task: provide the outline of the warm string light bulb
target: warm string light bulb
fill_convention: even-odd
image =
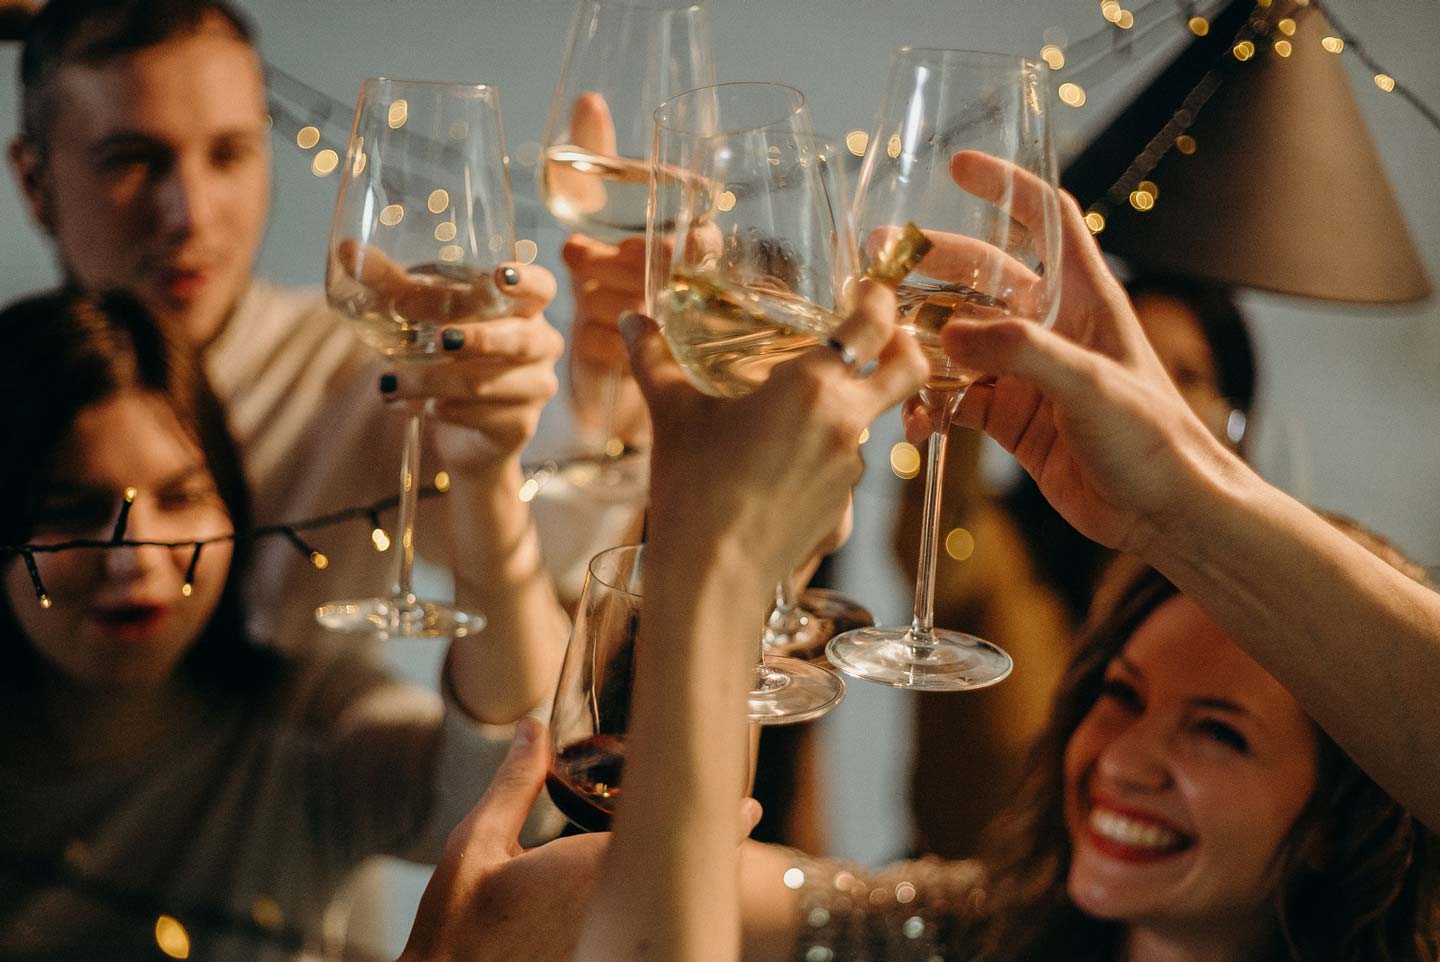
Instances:
[[[112,542],[118,543],[123,539],[128,523],[128,515],[138,494],[138,489],[133,486],[127,486],[123,492],[122,501],[116,523],[112,533]]]

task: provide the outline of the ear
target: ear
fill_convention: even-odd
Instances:
[[[53,234],[53,204],[48,173],[40,149],[26,138],[17,136],[10,143],[8,153],[13,174],[21,191],[34,224],[47,234]]]

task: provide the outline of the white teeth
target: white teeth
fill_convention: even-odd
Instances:
[[[1183,838],[1177,833],[1154,824],[1136,820],[1108,809],[1092,809],[1089,820],[1089,827],[1101,836],[1132,847],[1161,851],[1179,848],[1183,843]]]

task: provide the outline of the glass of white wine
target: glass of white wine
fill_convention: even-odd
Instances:
[[[672,352],[698,390],[717,396],[742,396],[762,384],[776,365],[825,342],[844,314],[859,255],[848,222],[842,169],[834,145],[814,135],[803,96],[793,88],[771,83],[733,83],[697,89],[674,98],[657,109],[647,252],[647,306],[657,319]],[[824,668],[793,658],[768,656],[762,636],[750,704],[751,719],[763,724],[789,723],[816,717],[837,705],[845,692],[840,679]]]
[[[514,252],[513,210],[497,89],[488,85],[369,79],[362,82],[347,152],[339,171],[340,183],[328,249],[326,288],[328,303],[353,323],[363,340],[381,354],[401,364],[441,363],[448,358],[439,340],[447,325],[504,316],[511,306],[494,281],[494,272]],[[396,555],[390,595],[328,603],[317,609],[317,619],[327,628],[397,637],[450,637],[476,632],[484,625],[483,615],[415,597],[412,587],[413,531],[419,482],[422,408],[415,406],[408,416],[401,470],[401,489],[395,535],[390,540]]]
[[[541,201],[566,229],[612,245],[645,237],[653,111],[658,105],[682,91],[714,83],[704,0],[580,0],[573,20],[544,132],[539,182]],[[546,487],[551,493],[569,486],[598,490],[610,501],[644,496],[644,458],[627,454],[615,422],[623,371],[609,367],[598,375],[599,451],[582,454],[561,467],[561,476]]]
[[[1009,655],[988,641],[933,625],[934,592],[945,446],[952,415],[977,373],[947,356],[940,344],[940,329],[953,318],[975,321],[1018,319],[1049,325],[1058,309],[1060,272],[1059,199],[1049,121],[1049,78],[1044,66],[1015,56],[965,51],[901,48],[894,58],[887,92],[862,165],[855,203],[855,220],[866,262],[893,260],[889,249],[911,224],[923,232],[927,250],[898,285],[900,327],[916,338],[931,366],[931,379],[919,395],[934,425],[929,444],[922,535],[913,621],[908,627],[858,629],[833,638],[826,651],[833,665],[852,676],[897,687],[924,690],[968,690],[1002,681],[1013,668]]]

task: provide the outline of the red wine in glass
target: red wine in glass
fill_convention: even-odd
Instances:
[[[560,750],[552,762],[546,781],[548,793],[556,806],[576,827],[588,832],[609,831],[610,821],[620,797],[620,786],[624,754],[623,735],[600,734],[585,738]]]

